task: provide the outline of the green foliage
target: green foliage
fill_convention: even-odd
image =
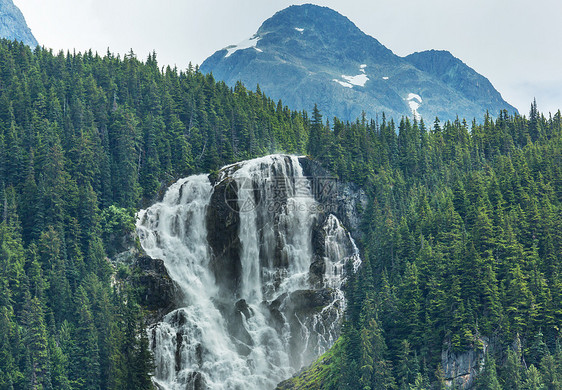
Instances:
[[[474,121],[470,129],[465,121],[436,122],[429,132],[423,123],[402,118],[398,127],[383,116],[382,122],[360,120],[344,124],[335,119],[333,127],[316,128],[311,136],[323,138],[320,145],[310,142],[309,151],[333,171],[362,185],[369,194],[369,204],[364,214],[362,250],[366,258],[363,267],[369,267],[370,282],[365,284],[365,270],[348,284],[348,319],[342,338],[347,349],[341,364],[347,382],[359,389],[374,385],[374,379],[366,380],[371,372],[371,359],[361,366],[361,347],[369,346],[364,341],[372,318],[379,325],[387,348],[385,354],[398,388],[444,387],[444,379],[439,368],[441,352],[445,348],[458,355],[471,350],[481,354],[484,340],[493,340],[498,367],[492,357],[482,369],[481,388],[557,388],[561,368],[553,357],[562,330],[561,270],[559,260],[562,250],[559,231],[562,212],[562,132],[560,111],[548,119],[539,115],[534,102],[529,119],[501,112],[496,121],[487,115],[481,125]],[[367,295],[371,305],[364,305]]]
[[[560,389],[562,366],[561,338],[562,320],[562,143],[562,114],[544,118],[533,102],[529,118],[500,112],[497,120],[486,115],[482,124],[460,120],[426,126],[422,120],[362,119],[346,124],[334,118],[329,126],[315,106],[310,119],[306,112],[294,112],[257,91],[249,91],[239,82],[233,89],[196,70],[158,69],[155,53],[142,63],[131,53],[123,57],[85,53],[63,54],[4,40],[0,42],[0,175],[0,335],[0,388],[121,389],[150,389],[151,359],[134,291],[123,285],[131,271],[122,268],[116,271],[106,258],[122,250],[122,239],[134,230],[134,210],[157,199],[164,187],[183,175],[214,171],[225,164],[274,152],[308,153],[341,178],[362,185],[369,197],[362,224],[364,263],[359,274],[349,278],[347,319],[339,342],[299,381],[300,388],[352,389],[443,388],[445,380],[440,358],[443,347],[457,353],[481,349],[483,339],[494,340],[497,367],[490,356],[482,370],[482,387],[512,389]]]
[[[342,339],[340,338],[335,343],[330,350],[323,355],[305,371],[301,374],[287,380],[283,382],[278,386],[278,390],[329,390],[339,390],[338,383],[342,374],[339,370],[343,353],[342,346]]]
[[[496,369],[496,365],[495,360],[492,356],[488,354],[485,358],[484,366],[481,373],[477,379],[476,390],[501,390],[502,388],[499,382]]]
[[[122,58],[109,53],[103,57],[93,53],[54,54],[40,47],[33,51],[23,44],[0,40],[0,201],[3,206],[0,225],[0,388],[85,389],[151,389],[152,359],[143,325],[142,311],[136,304],[136,293],[125,284],[134,271],[122,265],[117,270],[106,258],[126,249],[135,230],[135,210],[155,200],[165,186],[179,177],[194,173],[215,170],[225,164],[278,151],[304,154],[310,125],[305,113],[292,112],[258,92],[247,91],[240,83],[234,90],[195,70],[159,69],[155,53],[151,53],[146,62],[139,61],[132,52]]]

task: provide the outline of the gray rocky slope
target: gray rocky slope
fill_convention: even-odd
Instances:
[[[27,24],[23,15],[19,8],[15,5],[12,0],[0,0],[0,37],[12,40],[20,41],[34,49],[38,44],[38,43]]]
[[[286,8],[264,22],[255,35],[246,41],[217,51],[203,62],[200,69],[204,74],[212,72],[215,79],[224,81],[232,87],[239,81],[252,90],[258,85],[263,92],[293,109],[310,111],[316,103],[326,119],[335,116],[341,119],[353,121],[365,112],[368,118],[380,118],[383,112],[389,117],[399,118],[403,115],[421,117],[431,123],[437,116],[442,120],[455,119],[456,116],[480,120],[487,110],[495,117],[502,108],[512,113],[517,110],[505,101],[489,81],[447,51],[427,51],[400,58],[374,38],[365,34],[348,19],[329,8],[307,4]]]

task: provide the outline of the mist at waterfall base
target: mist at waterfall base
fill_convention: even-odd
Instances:
[[[223,167],[212,183],[209,175],[196,175],[179,180],[168,189],[162,201],[138,213],[137,231],[143,248],[149,256],[163,260],[170,276],[179,288],[181,305],[147,330],[155,359],[154,384],[161,389],[198,389],[226,390],[271,389],[328,350],[338,337],[346,301],[342,291],[346,273],[357,269],[361,262],[358,251],[350,235],[335,215],[327,212],[314,192],[316,184],[313,178],[304,176],[298,156],[272,155]]]

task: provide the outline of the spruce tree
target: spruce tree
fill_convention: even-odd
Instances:
[[[478,390],[501,390],[502,388],[500,384],[497,376],[495,359],[488,353],[485,357],[484,366],[481,373],[478,375],[475,388]]]

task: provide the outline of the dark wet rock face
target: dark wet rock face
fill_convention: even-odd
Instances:
[[[207,213],[207,236],[209,245],[212,249],[212,257],[210,266],[213,271],[217,283],[224,287],[229,294],[235,294],[239,283],[241,271],[240,254],[240,241],[238,235],[240,224],[240,215],[236,198],[237,185],[235,181],[227,179],[216,186],[211,198]]]
[[[320,289],[314,290],[298,290],[290,294],[289,299],[286,305],[290,313],[297,315],[301,314],[305,315],[309,315],[313,312],[321,310],[332,301],[331,292],[329,289]]]
[[[170,277],[162,260],[158,259],[154,259],[146,255],[139,255],[134,262],[134,267],[135,273],[133,277],[133,285],[137,287],[140,291],[139,295],[140,303],[152,314],[149,322],[155,322],[161,319],[161,317],[175,308],[181,299],[181,291]]]
[[[315,160],[306,157],[302,157],[298,159],[303,169],[303,174],[311,179],[316,186],[324,189],[324,191],[318,190],[314,192],[316,198],[326,212],[322,213],[325,215],[329,213],[333,214],[341,221],[344,226],[348,228],[353,236],[359,239],[362,238],[360,228],[362,213],[367,207],[368,198],[364,190],[354,183],[347,182],[336,177]]]
[[[309,281],[310,285],[316,288],[320,288],[323,284],[324,280],[324,275],[326,270],[326,266],[324,258],[320,256],[315,255],[309,269]]]

